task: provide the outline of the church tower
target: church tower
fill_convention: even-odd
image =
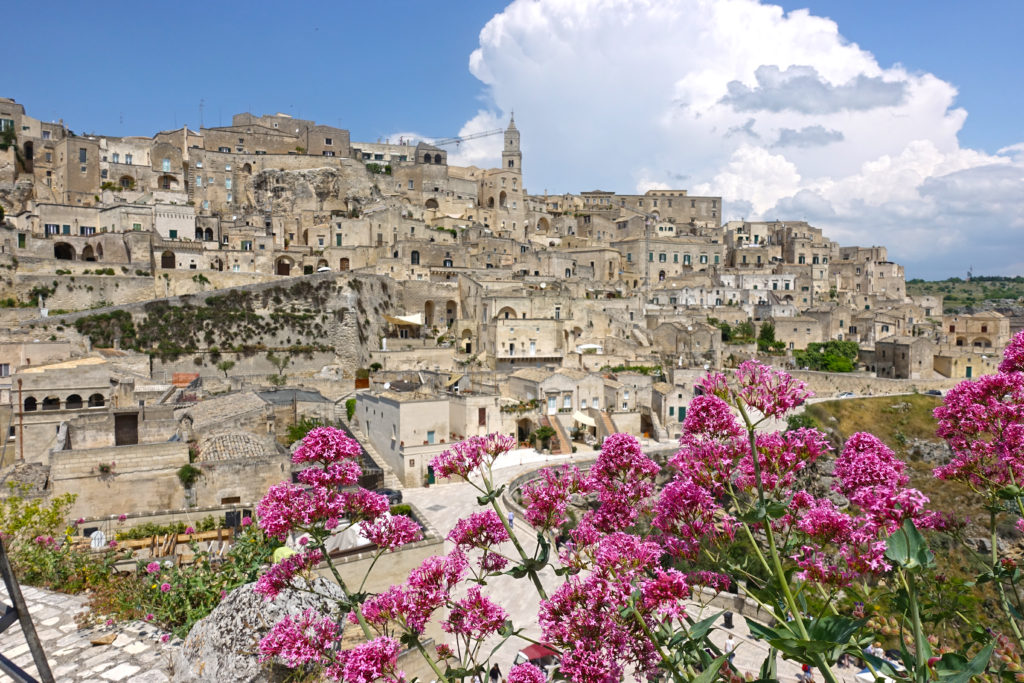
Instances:
[[[502,170],[508,172],[513,172],[521,175],[522,171],[521,169],[522,157],[520,149],[520,135],[514,121],[514,112],[510,119],[510,123],[504,133],[504,145],[502,153]]]

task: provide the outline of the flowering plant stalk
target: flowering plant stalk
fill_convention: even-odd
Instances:
[[[459,521],[447,537],[453,547],[447,554],[426,559],[404,582],[372,596],[345,585],[325,546],[332,532],[359,524],[378,549],[374,559],[418,537],[418,533],[385,516],[386,501],[367,491],[338,492],[356,481],[358,445],[329,427],[311,431],[294,458],[314,465],[299,475],[306,488],[285,483],[272,488],[259,506],[259,524],[272,537],[301,532],[311,539],[305,551],[267,571],[256,588],[269,597],[322,561],[346,595],[339,606],[368,642],[350,651],[339,650],[340,624],[328,616],[309,613],[279,623],[261,645],[263,654],[348,683],[405,679],[396,666],[399,646],[419,651],[441,682],[485,674],[495,652],[509,641],[542,642],[558,654],[558,676],[577,682],[625,678],[737,681],[728,657],[709,639],[719,615],[695,615],[700,602],[733,586],[770,616],[767,624],[747,617],[748,629],[771,648],[759,672],[760,681],[778,680],[777,656],[816,669],[828,683],[839,681],[833,667],[847,655],[863,660],[874,675],[902,681],[965,683],[973,676],[1012,673],[1011,655],[992,658],[993,652],[1011,652],[1021,630],[1014,624],[1013,640],[991,630],[957,652],[936,646],[925,629],[938,618],[922,610],[922,589],[934,574],[935,559],[921,531],[944,529],[949,519],[928,509],[929,499],[910,485],[906,467],[882,441],[865,432],[850,436],[837,456],[823,433],[806,428],[780,432],[767,429],[812,395],[800,381],[757,362],[746,362],[729,377],[713,373],[702,379],[684,421],[679,450],[662,465],[648,458],[634,437],[616,433],[605,438],[596,462],[585,472],[574,466],[542,469],[520,492],[523,520],[535,536],[523,538],[506,505],[510,495],[496,477],[497,460],[516,445],[512,437],[494,434],[455,443],[430,463],[439,477],[463,479],[477,490],[480,510]],[[1009,501],[1024,515],[1021,490],[1013,488],[1024,474],[1019,367],[981,396],[966,388],[947,399],[948,421],[939,410],[940,432],[954,447],[955,460],[937,476],[964,476],[995,501]],[[878,637],[861,604],[851,612],[842,608],[842,596],[875,594],[892,604],[900,651],[895,659],[867,647]],[[536,593],[538,641],[495,600],[509,576]],[[1016,609],[1018,571],[997,560],[995,536],[990,569],[1008,615]],[[508,682],[543,681],[545,673],[526,663],[509,670]],[[423,636],[432,622],[450,638],[429,652]],[[824,492],[814,473],[816,462],[832,465],[832,485]],[[732,561],[727,550],[740,544],[749,550],[749,563]],[[981,402],[988,416],[975,418],[985,431],[963,420]]]

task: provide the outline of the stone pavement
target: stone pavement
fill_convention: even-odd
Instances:
[[[441,536],[447,536],[458,520],[482,509],[475,500],[479,493],[470,483],[463,482],[403,490],[404,502],[414,504]],[[489,579],[484,591],[505,608],[516,627],[525,627],[524,634],[540,641],[540,631],[536,623],[539,599],[536,590],[527,579],[517,580],[505,576]],[[733,666],[742,674],[750,671],[756,678],[762,662],[768,653],[767,644],[751,638],[744,618],[736,614],[731,632],[737,643]],[[531,462],[532,457],[523,462],[507,458],[502,464],[509,465],[493,471],[498,484],[506,483],[523,473],[543,466],[544,462]],[[506,674],[518,649],[529,644],[512,638],[493,658]],[[535,549],[535,533],[523,520],[516,518],[515,525],[519,539],[528,553]],[[780,659],[778,663],[779,680],[785,683],[795,683],[800,669],[798,664]],[[721,611],[718,607],[705,607],[692,602],[688,612],[696,621]],[[542,582],[549,595],[561,581],[549,567],[542,575]],[[859,683],[855,677],[857,670],[852,668],[836,669],[836,674],[843,683]],[[720,622],[711,635],[711,640],[721,648],[728,634]],[[563,458],[548,456],[547,460],[552,464],[572,461],[572,456]],[[514,547],[509,543],[500,549],[507,556],[515,555]],[[593,457],[595,453],[581,453],[574,457],[580,460]],[[485,643],[485,652],[499,641]],[[446,541],[444,550],[451,551],[452,544]],[[823,680],[819,672],[814,677],[819,682]]]
[[[115,682],[134,683],[166,683],[170,681],[170,653],[181,645],[181,641],[173,637],[166,643],[161,642],[165,632],[149,624],[136,621],[109,627],[95,627],[79,629],[75,622],[75,616],[86,609],[84,596],[67,595],[23,585],[21,589],[56,682],[105,683]],[[0,652],[38,680],[38,674],[19,623],[15,622],[8,630],[0,634]],[[90,642],[103,636],[115,636],[110,644],[94,645]],[[9,605],[6,591],[0,580],[0,600]],[[0,681],[12,680],[0,672]]]

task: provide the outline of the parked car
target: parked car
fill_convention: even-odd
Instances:
[[[931,389],[924,392],[927,395],[938,396],[942,396],[944,393],[940,390],[935,389]]]
[[[318,268],[317,267],[316,272],[320,273],[325,272],[331,272],[331,268],[330,268],[326,266],[322,266]]]
[[[843,392],[838,394],[838,398],[850,398],[855,397],[855,394],[852,392]]]
[[[387,497],[390,505],[395,505],[403,502],[403,495],[401,491],[388,488],[381,488],[376,490],[376,492]]]

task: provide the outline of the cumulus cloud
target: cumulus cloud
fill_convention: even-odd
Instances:
[[[956,87],[930,74],[879,65],[873,55],[845,39],[835,22],[800,10],[787,13],[777,6],[746,0],[516,0],[485,25],[469,62],[470,71],[482,82],[485,107],[463,126],[462,135],[505,126],[513,109],[522,137],[525,186],[532,192],[578,191],[597,187],[624,192],[670,187],[723,196],[725,218],[808,219],[845,244],[887,244],[892,258],[907,264],[911,275],[943,275],[964,270],[961,262],[976,253],[975,272],[1004,272],[1016,266],[1013,246],[1024,238],[1021,184],[1024,180],[1024,145],[1011,145],[993,155],[961,147],[957,138],[967,113],[955,105]],[[494,167],[500,159],[501,137],[473,140],[450,152],[450,162]]]
[[[815,125],[802,128],[797,130],[782,127],[779,131],[779,137],[775,144],[776,147],[814,147],[826,145],[830,143],[842,141],[845,137],[841,131],[827,129],[820,125]]]

